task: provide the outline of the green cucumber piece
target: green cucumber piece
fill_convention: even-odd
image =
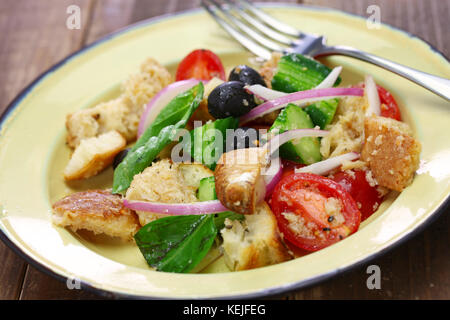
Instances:
[[[198,191],[197,196],[200,201],[208,201],[217,199],[217,197],[215,189],[215,181],[214,176],[209,176],[211,177],[207,177],[200,180],[200,183]]]
[[[222,119],[218,119],[212,122],[207,123],[201,127],[196,128],[190,132],[192,144],[191,145],[191,155],[195,161],[203,164],[212,170],[214,170],[217,162],[222,154],[226,149],[226,129],[236,129],[240,121],[236,118],[230,117]],[[215,134],[219,131],[223,136],[217,142],[216,140]]]
[[[287,54],[281,58],[278,64],[277,71],[272,80],[272,89],[288,93],[312,89],[323,81],[331,71],[331,69],[317,61],[300,54]],[[335,86],[341,82],[340,76],[336,81]]]
[[[321,129],[325,129],[327,125],[331,123],[333,119],[337,109],[338,103],[338,99],[331,99],[329,100],[324,100],[304,108],[305,112],[309,115],[314,125],[318,125]]]
[[[299,54],[289,54],[282,57],[279,62],[277,71],[272,81],[272,88],[276,90],[288,93],[312,89],[323,81],[331,71],[331,69],[317,61]],[[338,99],[331,99],[318,102],[309,106],[304,109],[311,118],[313,123],[323,129],[333,120],[338,104]],[[333,85],[336,86],[341,82],[340,76]]]
[[[280,147],[280,156],[285,159],[306,164],[311,164],[319,161],[322,159],[320,151],[320,143],[318,138],[314,137],[306,137],[295,143],[290,141],[284,144]],[[314,128],[314,125],[309,115],[299,107],[293,104],[289,104],[286,108],[282,110],[273,124],[269,131],[278,130],[279,134],[287,130],[300,129]]]
[[[200,181],[199,190],[198,188],[197,196],[200,201],[204,201],[217,200],[217,197],[215,189],[215,180],[214,176],[204,178]],[[240,214],[230,211],[227,211],[214,214],[214,221],[217,229],[220,230],[224,227],[224,223],[226,218],[233,220],[243,220],[244,216]]]

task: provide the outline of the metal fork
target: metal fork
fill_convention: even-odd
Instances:
[[[374,64],[397,74],[412,81],[449,101],[450,97],[450,80],[414,69],[357,49],[345,46],[327,46],[325,37],[304,33],[272,17],[246,0],[202,0],[202,5],[215,20],[222,27],[233,37],[251,52],[264,59],[270,59],[272,50],[284,53],[298,53],[314,57],[334,55],[342,55],[356,58]]]

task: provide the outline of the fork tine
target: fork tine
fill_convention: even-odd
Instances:
[[[291,46],[295,45],[294,41],[290,38],[279,32],[269,27],[263,23],[253,17],[243,10],[241,5],[239,5],[230,0],[225,0],[232,8],[235,12],[239,15],[248,23],[253,26],[258,30],[272,39],[287,45]]]
[[[305,36],[305,34],[298,30],[274,18],[258,8],[248,1],[246,0],[235,0],[240,4],[265,23],[269,25],[288,35],[296,37],[301,38]]]
[[[216,14],[216,12],[211,9],[206,0],[201,0],[201,4],[210,15],[215,19],[218,24],[222,27],[233,37],[240,43],[250,51],[258,56],[267,60],[271,58],[271,52],[259,44],[243,35],[236,29]]]
[[[278,44],[266,38],[257,32],[255,31],[231,14],[230,15],[229,9],[221,5],[215,0],[208,0],[216,6],[219,11],[223,13],[226,17],[240,29],[249,36],[264,46],[273,51],[286,51],[286,48],[281,46]]]

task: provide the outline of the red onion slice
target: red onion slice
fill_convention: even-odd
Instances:
[[[365,79],[365,83],[364,92],[367,97],[368,102],[369,106],[366,112],[366,116],[369,116],[373,114],[379,116],[381,112],[380,101],[379,95],[378,92],[376,85],[372,76],[366,75]]]
[[[147,105],[141,117],[140,122],[138,128],[138,137],[142,135],[147,128],[155,119],[164,107],[174,98],[179,94],[186,91],[190,89],[197,84],[200,80],[192,79],[175,82],[169,85],[162,89],[158,94],[153,97]]]
[[[342,165],[346,161],[351,161],[359,159],[360,155],[355,152],[351,152],[338,156],[334,157],[300,168],[295,169],[295,173],[313,173],[319,175],[324,175],[328,173],[332,170]]]
[[[291,103],[295,103],[300,107],[305,106],[313,102],[347,96],[363,96],[363,89],[359,88],[326,88],[324,89],[314,89],[292,93],[264,103],[253,109],[248,113],[240,118],[240,124],[244,124],[248,122],[271,112],[282,108]]]
[[[255,85],[247,86],[245,88],[256,96],[261,100],[266,101],[277,99],[284,96],[289,95],[286,93],[268,88],[258,84]],[[342,70],[342,66],[339,66],[334,68],[322,82],[313,89],[319,89],[330,88],[334,85]]]
[[[206,201],[190,203],[176,203],[178,204],[166,203],[149,202],[141,201],[130,201],[124,198],[124,206],[133,210],[140,211],[164,214],[177,215],[194,215],[209,214],[227,211],[229,210],[221,204],[219,200]]]

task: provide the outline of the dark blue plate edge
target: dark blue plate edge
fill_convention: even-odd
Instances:
[[[214,297],[210,299],[253,299],[281,294],[291,291],[309,287],[324,281],[338,274],[346,273],[373,260],[382,256],[391,250],[397,247],[421,232],[429,225],[437,219],[450,205],[450,194],[430,216],[417,227],[389,246],[359,261],[341,269],[337,269],[313,278],[293,283],[289,285],[265,289],[254,293],[220,297]],[[0,131],[11,113],[32,90],[37,85],[47,76],[77,56],[107,41],[139,27],[149,25],[171,17],[193,14],[203,10],[198,8],[172,14],[165,14],[138,22],[107,35],[83,48],[82,48],[71,54],[45,71],[20,92],[7,107],[0,117]],[[7,237],[3,230],[0,230],[0,239],[14,252],[22,258],[28,263],[40,271],[66,284],[68,278],[57,273],[27,255]],[[174,298],[144,296],[113,292],[103,289],[98,288],[85,281],[81,281],[81,288],[105,298],[120,299],[150,299],[157,300]],[[363,19],[361,16],[331,8],[315,6],[310,6],[298,4],[260,3],[259,5],[282,8],[287,7],[292,7],[326,11],[330,11],[351,16],[356,18]],[[432,51],[442,57],[448,62],[449,60],[444,54],[427,41],[415,35],[385,23],[381,23],[385,26],[395,31],[401,32],[411,38],[417,39],[427,44]]]

